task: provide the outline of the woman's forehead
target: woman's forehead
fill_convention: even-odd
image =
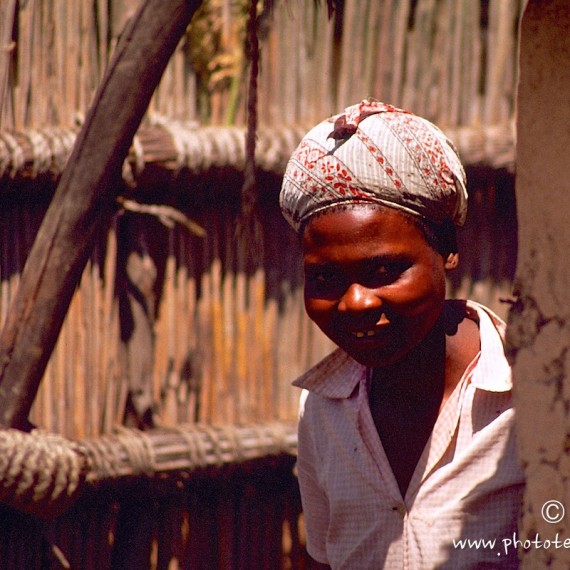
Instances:
[[[393,247],[403,248],[408,245],[416,247],[427,243],[423,234],[407,215],[395,209],[387,207],[374,205],[354,205],[347,208],[335,208],[322,213],[312,218],[307,224],[304,230],[302,243],[304,252],[310,251],[316,248],[333,250],[335,248],[377,248],[384,244],[389,244]]]

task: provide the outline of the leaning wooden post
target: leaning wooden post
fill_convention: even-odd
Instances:
[[[523,551],[523,568],[570,568],[570,562],[570,373],[570,264],[567,259],[570,248],[570,163],[567,155],[570,141],[570,4],[566,0],[529,0],[522,21],[520,39],[520,71],[517,111],[517,203],[519,230],[519,253],[515,288],[518,299],[510,311],[508,337],[513,366],[519,450],[527,482],[518,539]]]
[[[113,214],[124,160],[154,91],[170,58],[201,0],[145,0],[127,25],[99,88],[26,263],[19,288],[9,312],[0,337],[0,425],[20,428],[26,425],[28,415],[75,289],[90,254],[97,231]]]

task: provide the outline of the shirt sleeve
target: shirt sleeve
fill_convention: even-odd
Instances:
[[[310,422],[310,413],[306,415],[305,401],[308,395],[304,393],[301,398],[298,433],[298,448],[297,469],[299,481],[307,543],[307,551],[318,562],[328,564],[326,552],[326,538],[329,516],[329,508],[327,496],[319,481],[317,473],[318,455],[315,449]]]

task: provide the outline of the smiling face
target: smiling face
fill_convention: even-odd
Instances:
[[[393,208],[357,206],[346,210],[331,210],[312,219],[305,228],[302,241],[305,276],[305,306],[308,314],[327,336],[361,364],[377,367],[390,365],[404,357],[423,340],[436,323],[442,311],[445,297],[445,270],[451,265],[427,241],[420,229],[402,213]]]

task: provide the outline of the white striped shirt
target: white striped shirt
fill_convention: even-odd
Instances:
[[[523,475],[516,456],[511,395],[511,373],[503,348],[504,323],[489,311],[470,301],[469,306],[479,320],[481,351],[467,369],[439,416],[403,498],[377,433],[368,405],[368,370],[338,349],[293,383],[304,389],[299,423],[298,466],[309,553],[317,560],[339,570],[420,569],[518,568],[517,551],[502,540],[511,537],[516,530],[523,486]]]

